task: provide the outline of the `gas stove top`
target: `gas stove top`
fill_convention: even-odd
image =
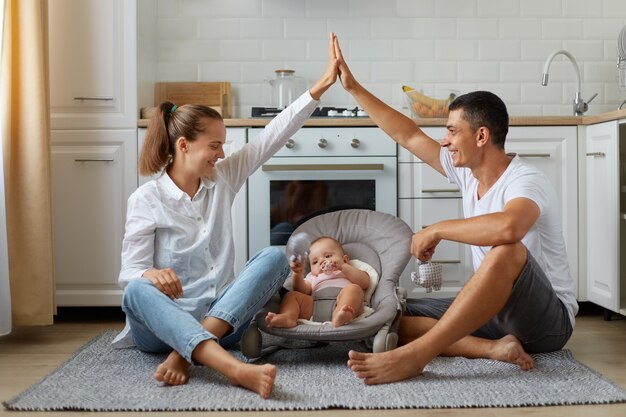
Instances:
[[[313,118],[355,118],[368,117],[368,114],[363,110],[356,107],[352,109],[335,107],[321,107],[315,109],[311,116]],[[251,118],[272,118],[282,111],[281,109],[270,107],[251,107]]]

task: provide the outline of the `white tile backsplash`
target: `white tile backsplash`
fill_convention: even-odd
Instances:
[[[240,37],[243,39],[283,39],[284,35],[283,18],[242,18],[240,21]]]
[[[262,17],[290,17],[305,16],[306,3],[302,1],[284,0],[261,0],[254,3],[262,3]],[[239,1],[223,1],[227,3],[235,4]]]
[[[562,2],[563,12],[563,16],[568,17],[583,17],[587,18],[592,17],[598,17],[602,16],[602,6],[601,2],[596,1],[582,0],[566,0]]]
[[[198,20],[197,27],[198,38],[203,39],[239,40],[240,36],[240,19],[230,18],[225,18],[211,19],[203,18]]]
[[[478,57],[480,61],[494,61],[505,62],[514,61],[519,62],[521,54],[521,42],[517,40],[481,40],[478,45],[479,51]]]
[[[476,16],[477,6],[477,0],[438,0],[436,3],[436,8],[435,12],[437,17],[455,17],[464,18]]]
[[[498,18],[518,16],[520,12],[520,4],[519,0],[478,0],[477,7],[477,16],[482,17],[494,17]]]
[[[541,39],[541,19],[527,18],[523,19],[519,18],[506,18],[504,19],[500,19],[499,23],[500,33],[500,38],[505,39],[524,40]]]
[[[541,38],[548,40],[564,40],[571,39],[578,40],[583,39],[583,27],[581,19],[568,19],[562,18],[560,19],[542,19]]]
[[[459,19],[456,24],[457,28],[456,32],[459,39],[498,39],[499,37],[498,19],[490,18],[470,18],[466,19]]]
[[[414,38],[414,29],[413,20],[409,18],[371,18],[370,37],[373,39],[410,39]]]
[[[589,114],[596,114],[617,107],[626,97],[626,91],[619,90],[616,79],[616,39],[626,20],[626,1],[621,0],[231,0],[157,0],[154,43],[156,81],[231,81],[233,90],[235,116],[248,117],[251,105],[269,105],[270,89],[267,79],[273,76],[273,69],[291,67],[311,85],[326,67],[329,30],[337,33],[346,59],[361,82],[382,99],[398,109],[405,107],[400,87],[405,84],[427,91],[490,89],[503,97],[512,115],[571,115],[571,102],[575,89],[575,77],[571,64],[561,56],[554,60],[550,69],[550,83],[546,88],[540,85],[543,64],[551,52],[564,48],[574,55],[581,69],[583,97],[587,100],[596,90],[600,94],[590,105]],[[323,97],[324,105],[355,107],[355,101],[337,84]]]
[[[323,38],[327,36],[327,23],[326,19],[318,18],[285,18],[285,39],[304,39],[306,40],[310,39]]]
[[[562,7],[563,0],[520,0],[520,17],[539,17],[543,18],[558,17],[563,17],[563,5]]]

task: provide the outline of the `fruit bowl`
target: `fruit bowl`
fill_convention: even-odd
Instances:
[[[434,98],[426,95],[406,85],[402,87],[409,107],[414,118],[446,118],[449,112],[448,107],[451,102],[456,98],[456,93],[452,92],[445,98]]]

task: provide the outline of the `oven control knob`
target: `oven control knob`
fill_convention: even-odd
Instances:
[[[318,143],[319,148],[321,148],[323,149],[327,147],[328,143],[326,139],[322,138],[321,138]]]
[[[295,141],[292,139],[288,139],[285,145],[285,147],[289,149],[293,149],[295,146]]]
[[[360,142],[357,138],[353,138],[351,142],[351,147],[356,149],[357,148],[360,146]]]

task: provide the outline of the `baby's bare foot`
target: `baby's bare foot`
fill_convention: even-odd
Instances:
[[[339,327],[347,323],[355,317],[355,312],[352,306],[344,305],[341,309],[337,310],[333,316],[332,323],[334,327]]]
[[[525,352],[519,340],[514,335],[507,335],[500,339],[497,340],[492,352],[491,358],[498,360],[516,364],[523,370],[531,370],[534,366],[534,359],[529,354]]]
[[[154,378],[159,381],[169,385],[179,385],[186,384],[188,380],[189,370],[189,363],[184,358],[174,351],[167,357],[165,361],[158,366],[154,374]]]
[[[297,325],[297,321],[285,314],[277,314],[269,311],[266,317],[266,322],[269,327],[284,328],[292,328]]]
[[[229,380],[231,384],[243,387],[257,393],[263,398],[269,398],[272,392],[276,376],[276,366],[269,364],[261,365],[257,365],[241,363],[233,373]]]

